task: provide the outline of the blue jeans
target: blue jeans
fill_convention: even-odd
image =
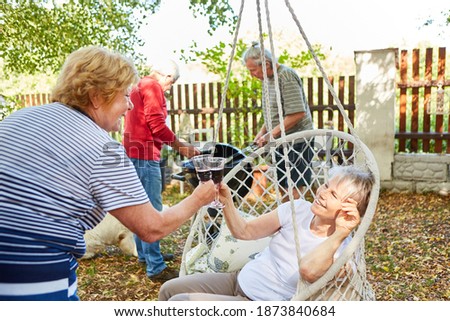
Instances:
[[[144,160],[130,158],[135,167],[142,184],[154,208],[160,212],[162,209],[162,180],[160,166],[158,161]],[[144,242],[136,235],[134,235],[138,254],[138,258],[140,262],[146,262],[146,271],[148,276],[154,276],[162,272],[167,266],[164,261],[160,249],[160,242],[158,241],[151,243]]]

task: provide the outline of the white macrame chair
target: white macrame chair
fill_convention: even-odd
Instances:
[[[328,170],[335,165],[347,165],[356,164],[369,170],[375,176],[375,183],[371,192],[368,208],[359,225],[352,233],[352,240],[342,253],[325,274],[314,283],[307,283],[300,279],[293,300],[375,300],[375,296],[366,277],[366,268],[364,250],[364,236],[369,227],[375,213],[380,188],[378,168],[374,156],[363,142],[358,138],[344,109],[321,65],[288,1],[284,0],[303,37],[337,104],[338,109],[346,123],[349,133],[330,129],[316,129],[285,135],[283,126],[281,138],[275,140],[271,137],[269,144],[249,154],[224,177],[224,182],[237,181],[244,187],[248,182],[248,177],[253,177],[253,187],[245,197],[236,191],[232,191],[236,206],[243,216],[249,219],[269,212],[280,205],[282,192],[277,180],[275,154],[282,147],[283,153],[281,161],[288,163],[287,155],[295,143],[303,142],[312,154],[311,166],[304,171],[311,171],[311,182],[300,192],[303,198],[310,200],[314,199],[316,188],[327,180]],[[240,268],[267,245],[268,240],[248,241],[237,240],[229,233],[221,211],[212,213],[205,207],[198,212],[193,219],[183,252],[180,275],[207,272],[231,272]],[[225,86],[226,91],[245,0],[242,0]],[[289,183],[288,192],[292,209],[294,208],[293,193],[296,184],[291,181],[289,169],[286,174]],[[272,53],[275,59],[267,0],[265,2],[267,21]],[[297,259],[300,266],[300,249],[294,215],[293,216],[297,255]],[[261,43],[263,45],[261,22],[260,1],[256,0],[258,9]],[[263,90],[267,90],[265,63],[263,58],[263,69],[264,75]],[[219,125],[224,102],[223,97],[220,108],[218,123]],[[277,90],[278,108],[281,115],[280,94]],[[217,125],[214,140],[216,141],[218,130]],[[277,75],[275,70],[275,82],[277,87]]]

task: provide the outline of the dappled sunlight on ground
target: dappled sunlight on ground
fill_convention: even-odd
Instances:
[[[408,194],[381,192],[377,212],[366,237],[366,258],[368,270],[368,278],[375,291],[377,300],[382,301],[419,300],[450,300],[450,291],[447,284],[450,278],[449,258],[450,216],[450,196],[442,196],[435,194]],[[82,300],[88,301],[107,300],[136,301],[157,299],[160,283],[153,282],[146,277],[144,265],[138,263],[137,258],[125,256],[116,248],[110,247],[96,259],[81,260],[78,272],[79,278],[79,295]],[[188,234],[190,221],[161,241],[161,248],[164,253],[175,253],[176,259],[168,264],[170,268],[178,269],[180,263],[185,239]],[[188,187],[184,194],[179,194],[179,184],[173,184],[166,187],[163,198],[165,204],[173,205],[191,193]]]

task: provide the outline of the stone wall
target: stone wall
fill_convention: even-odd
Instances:
[[[432,192],[436,192],[447,196],[450,192],[450,155],[422,154],[398,154],[394,156],[394,162],[392,166],[392,180],[381,180],[381,188],[391,190],[397,192],[415,192],[419,193]]]

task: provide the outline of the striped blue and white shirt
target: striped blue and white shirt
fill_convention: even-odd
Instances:
[[[84,232],[98,224],[107,211],[148,202],[148,198],[137,175],[122,146],[89,118],[78,111],[59,103],[21,109],[0,122],[0,300],[28,300],[76,299],[76,258],[80,258],[85,252]]]

